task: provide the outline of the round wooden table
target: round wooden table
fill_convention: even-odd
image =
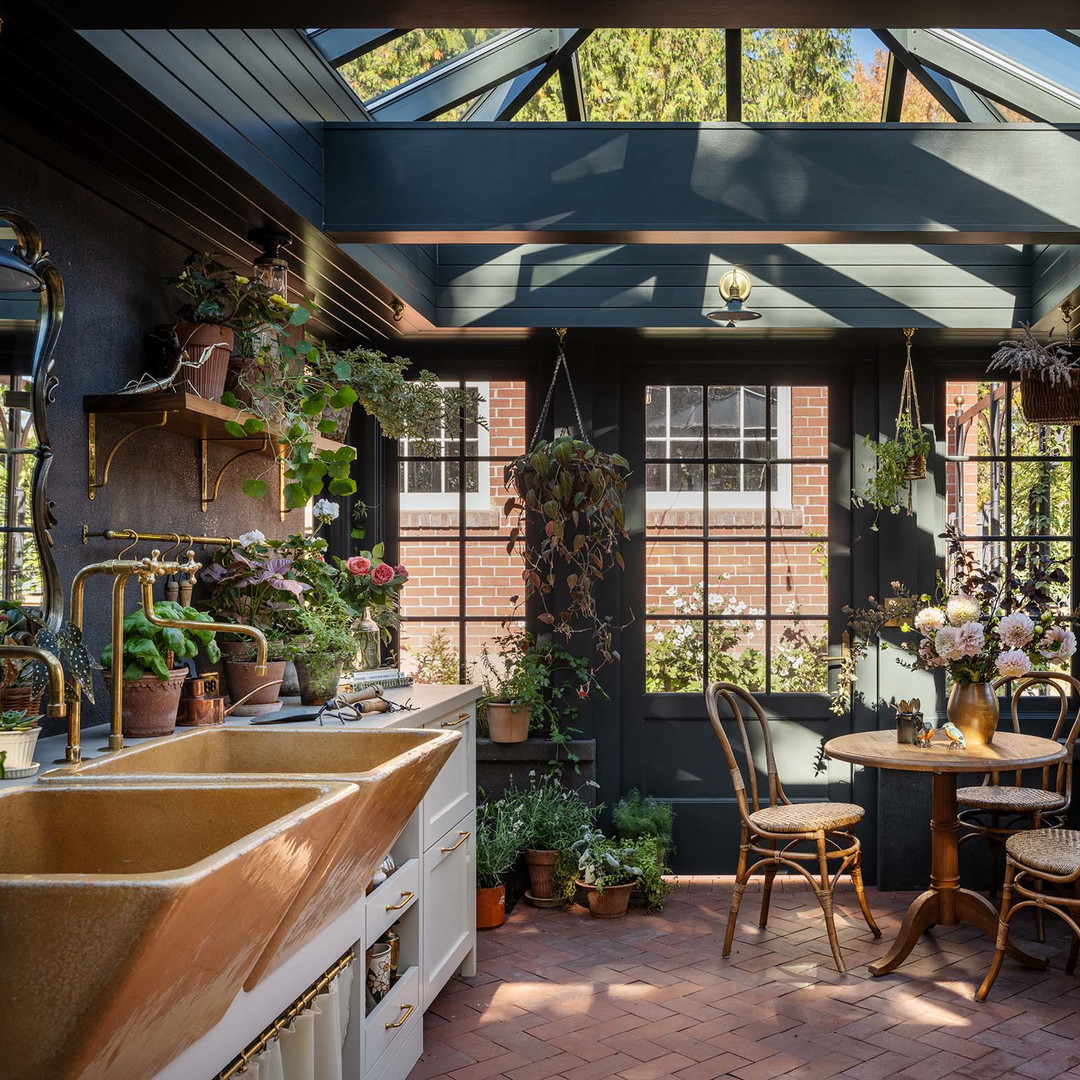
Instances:
[[[995,733],[993,745],[951,749],[940,733],[929,748],[899,744],[893,729],[839,736],[827,742],[824,753],[835,759],[874,768],[932,773],[933,781],[931,830],[932,848],[930,887],[910,904],[896,940],[882,961],[868,966],[872,975],[890,974],[903,962],[923,933],[935,925],[952,926],[964,921],[973,925],[995,940],[999,913],[985,897],[974,891],[959,887],[957,780],[959,774],[986,773],[1052,764],[1066,757],[1065,747],[1050,739],[1002,731]],[[1012,957],[1032,967],[1046,967],[1046,960],[1031,955],[1010,942],[1007,950]]]

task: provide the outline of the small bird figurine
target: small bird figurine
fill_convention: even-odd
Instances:
[[[950,740],[949,749],[966,749],[966,741],[964,736],[960,730],[951,722],[947,722],[942,729]]]
[[[917,716],[919,726],[916,731],[915,740],[915,745],[924,748],[929,748],[935,731],[933,726],[920,712]]]

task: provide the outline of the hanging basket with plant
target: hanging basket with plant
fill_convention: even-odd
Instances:
[[[1039,341],[1029,325],[1023,324],[1018,338],[1003,340],[991,359],[988,370],[1004,370],[1019,380],[1021,408],[1027,421],[1034,424],[1080,425],[1080,363],[1072,355],[1073,344],[1070,323],[1073,309],[1067,302],[1060,307],[1065,325],[1065,337],[1054,341],[1052,328],[1045,343]]]
[[[528,451],[505,466],[504,481],[510,494],[503,511],[512,524],[506,550],[512,554],[516,547],[524,561],[523,579],[527,597],[538,597],[542,611],[538,619],[568,639],[576,632],[590,631],[597,651],[605,662],[619,659],[612,645],[612,621],[598,610],[596,588],[613,566],[625,567],[618,545],[626,535],[623,499],[629,462],[622,456],[601,451],[586,437],[562,342],[566,330],[560,330],[556,368]],[[580,437],[558,436],[549,442],[540,439],[560,372],[565,373]],[[528,525],[535,524],[539,543],[534,544]]]
[[[906,358],[894,439],[878,441],[867,435],[863,444],[875,456],[875,464],[863,490],[854,494],[853,502],[856,507],[871,506],[877,513],[872,527],[876,532],[881,512],[898,514],[904,506],[906,493],[906,512],[910,517],[913,513],[912,483],[926,477],[927,459],[930,449],[930,439],[922,427],[921,415],[910,353],[914,328],[905,328]]]

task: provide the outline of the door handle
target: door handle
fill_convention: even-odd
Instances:
[[[390,911],[399,910],[406,906],[416,895],[413,891],[404,891],[400,893],[400,899],[399,903],[393,905],[389,904],[385,905],[385,911]]]
[[[457,726],[466,722],[471,718],[471,714],[466,712],[458,714],[458,719],[454,721],[443,721],[440,726],[444,728],[453,727]]]
[[[402,1027],[408,1020],[415,1008],[413,1004],[401,1005],[400,1009],[404,1011],[404,1015],[398,1020],[394,1022],[385,1022],[384,1027],[388,1030]]]
[[[440,847],[440,852],[447,853],[455,851],[470,837],[471,833],[470,831],[460,831],[459,834],[460,838],[454,845],[447,847]]]
[[[851,636],[849,631],[845,630],[841,636],[840,656],[834,657],[826,653],[819,654],[819,659],[829,665],[838,665],[850,659],[851,655]]]

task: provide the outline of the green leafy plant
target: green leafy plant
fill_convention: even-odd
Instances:
[[[586,440],[566,436],[537,444],[534,449],[506,465],[504,479],[510,495],[503,512],[512,523],[506,549],[511,555],[521,537],[526,596],[538,596],[542,610],[537,618],[568,640],[575,632],[589,632],[603,663],[619,659],[612,647],[612,619],[599,614],[595,588],[613,566],[625,567],[619,548],[620,540],[627,537],[623,502],[628,464],[622,456],[602,452]],[[535,522],[540,536],[539,547],[529,544],[529,521]]]
[[[907,513],[912,514],[910,487],[919,458],[925,459],[930,450],[930,438],[923,429],[901,420],[897,426],[896,437],[879,442],[866,435],[864,445],[874,454],[875,464],[867,479],[864,489],[853,498],[853,504],[859,507],[867,505],[881,513],[899,514],[904,506],[903,496],[907,493]],[[877,516],[872,529],[878,529]]]
[[[616,836],[620,841],[649,836],[656,838],[665,852],[672,851],[674,811],[671,803],[658,800],[650,796],[642,796],[638,788],[633,788],[614,805],[612,811],[612,821]]]
[[[421,649],[415,653],[413,677],[418,684],[457,684],[461,682],[459,663],[457,652],[443,629],[438,628],[426,641]]]
[[[62,623],[56,632],[46,624],[39,609],[17,604],[0,604],[0,629],[4,644],[35,645],[51,653],[59,659],[68,677],[65,684],[65,694],[68,701],[74,700],[74,687],[77,682],[82,693],[93,704],[92,664],[90,654],[83,641],[81,630],[72,623]],[[34,659],[4,658],[0,666],[0,686],[28,686],[35,695],[44,691],[48,684],[48,672],[42,663]]]
[[[512,796],[482,802],[477,811],[476,846],[477,888],[488,888],[500,885],[513,868],[522,850],[521,839],[522,822],[518,800]]]
[[[602,807],[590,806],[577,791],[564,785],[556,778],[548,776],[535,779],[529,787],[516,793],[521,823],[521,847],[544,851],[567,851],[587,828],[593,828]]]
[[[608,839],[601,830],[586,829],[572,847],[578,858],[579,879],[585,886],[593,886],[601,893],[605,887],[629,884],[637,884],[644,895],[647,907],[651,910],[660,910],[671,887],[662,877],[671,871],[663,864],[663,851],[656,837],[642,837],[627,841]]]
[[[216,643],[214,632],[158,626],[150,622],[141,609],[125,617],[123,622],[124,644],[123,653],[124,681],[133,681],[149,673],[166,682],[170,676],[171,660],[175,658],[195,658],[203,649],[210,663],[218,663],[221,654]],[[154,615],[166,619],[208,623],[214,621],[210,616],[191,607],[185,607],[173,601],[159,601],[154,604]],[[108,669],[113,667],[112,645],[108,644],[101,653],[101,664]]]
[[[0,713],[0,731],[18,731],[27,730],[37,726],[41,716],[29,716],[26,710],[5,710]]]
[[[300,637],[296,657],[304,661],[317,681],[355,660],[359,645],[354,626],[356,616],[338,594],[328,594],[316,602],[299,609],[295,615]]]

